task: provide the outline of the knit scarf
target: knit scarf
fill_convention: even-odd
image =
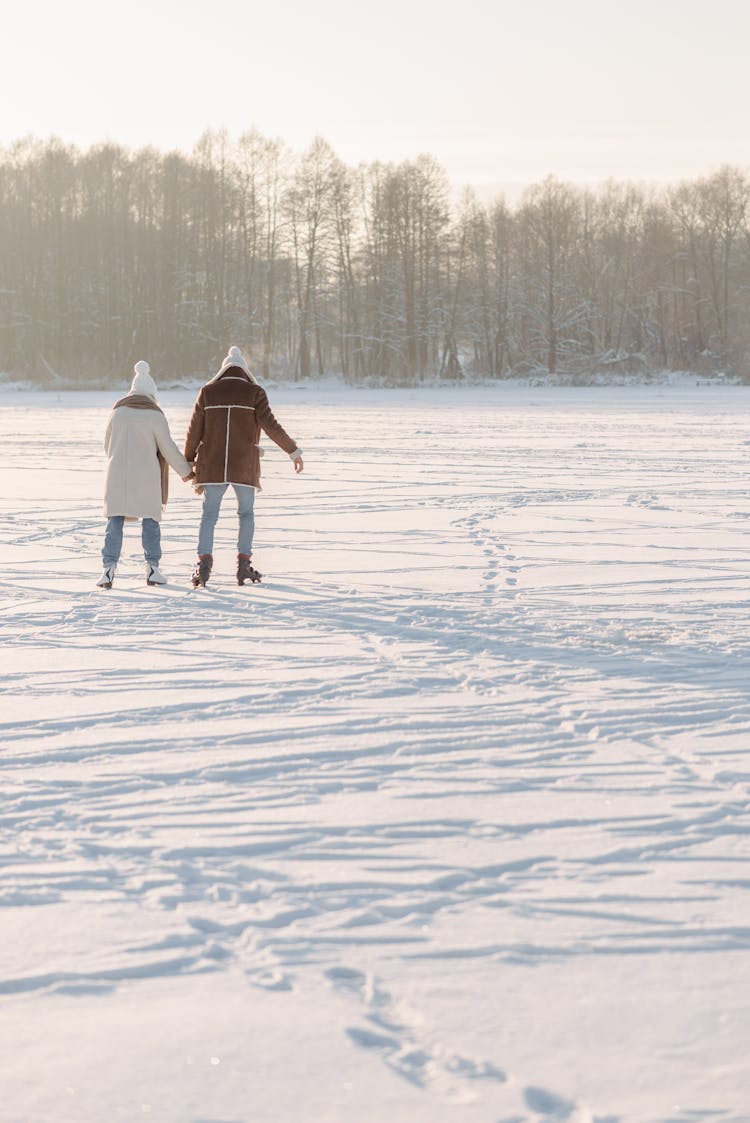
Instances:
[[[139,394],[130,394],[114,403],[113,410],[122,407],[154,410],[163,413],[161,409],[150,396]],[[169,469],[166,460],[157,448],[157,457],[160,469],[161,485],[161,496],[162,508],[166,507],[168,499]]]

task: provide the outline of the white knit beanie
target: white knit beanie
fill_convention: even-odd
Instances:
[[[218,377],[231,367],[237,367],[244,371],[244,372],[252,382],[257,382],[250,369],[248,364],[239,347],[232,345],[229,349],[227,354],[222,362],[220,369],[216,377]]]
[[[136,363],[134,369],[135,373],[129,393],[146,395],[156,400],[157,394],[157,387],[150,373],[150,365],[145,361],[141,360]]]
[[[227,355],[222,362],[222,369],[232,366],[238,366],[249,374],[249,367],[239,347],[234,345],[229,348]]]

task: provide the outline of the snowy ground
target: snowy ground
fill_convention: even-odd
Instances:
[[[735,1123],[750,1122],[750,634],[750,498],[748,491],[750,389],[685,387],[631,389],[483,389],[415,392],[276,390],[271,405],[307,453],[303,476],[270,444],[257,509],[256,562],[267,577],[262,587],[232,585],[234,512],[228,500],[218,533],[216,575],[205,593],[188,591],[199,503],[175,476],[164,530],[166,590],[145,587],[137,533],[129,529],[115,589],[98,592],[102,433],[113,394],[3,393],[2,613],[0,887],[0,1119],[5,1123],[109,1123],[147,1118],[164,1123]],[[162,395],[174,436],[181,441],[193,396],[185,391]]]

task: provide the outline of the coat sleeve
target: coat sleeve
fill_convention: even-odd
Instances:
[[[105,454],[109,455],[110,446],[111,442],[112,422],[112,415],[110,415],[106,429],[104,440],[104,448]]]
[[[298,448],[296,441],[289,436],[275,417],[270,407],[267,396],[264,390],[260,390],[256,408],[256,418],[263,431],[284,451],[291,456]]]
[[[185,458],[189,461],[194,461],[199,446],[203,439],[205,424],[204,396],[201,390],[196,401],[188,428],[184,449]]]
[[[164,458],[177,473],[182,477],[190,474],[191,468],[187,460],[181,453],[171,437],[167,420],[163,414],[157,414],[156,418],[155,437],[158,449]]]

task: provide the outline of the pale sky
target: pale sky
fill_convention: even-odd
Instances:
[[[343,0],[129,0],[118,6],[95,0],[0,0],[0,145],[30,134],[44,139],[52,134],[83,147],[108,139],[133,147],[190,150],[204,129],[225,127],[234,139],[252,126],[300,151],[321,134],[347,163],[402,160],[428,151],[437,157],[456,186],[471,184],[483,191],[532,183],[551,173],[578,182],[599,182],[610,177],[661,182],[707,174],[726,162],[750,168],[750,2],[743,0],[378,0],[370,5]]]

